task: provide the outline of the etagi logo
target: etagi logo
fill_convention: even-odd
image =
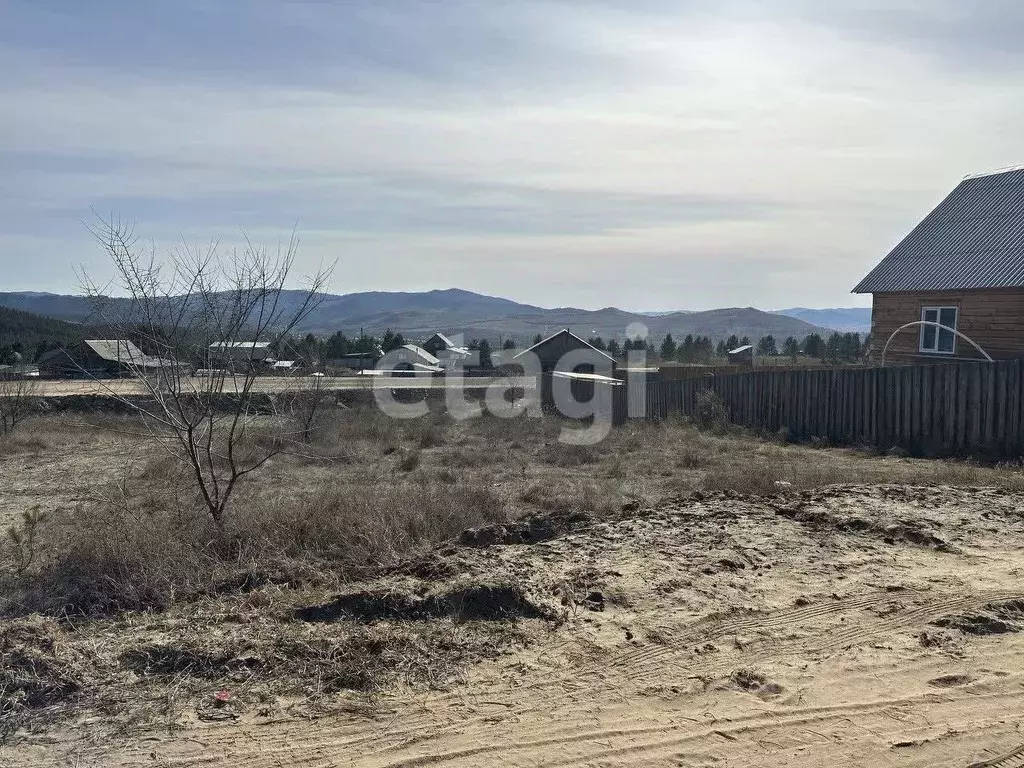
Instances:
[[[559,414],[567,419],[557,439],[565,444],[594,445],[606,438],[616,422],[626,418],[643,418],[646,412],[646,327],[638,322],[627,327],[626,337],[630,343],[624,360],[619,360],[565,330],[523,351],[501,350],[488,376],[466,375],[471,368],[477,374],[481,362],[479,351],[465,350],[460,336],[454,341],[461,354],[447,356],[443,378],[431,378],[429,389],[443,389],[445,411],[458,420],[476,418],[486,414],[500,418],[539,418],[546,412]],[[399,349],[386,354],[378,361],[373,389],[374,397],[380,410],[391,418],[414,420],[430,413],[425,397],[411,402],[396,395],[403,387],[394,387],[390,377],[397,370],[408,365],[408,350]]]

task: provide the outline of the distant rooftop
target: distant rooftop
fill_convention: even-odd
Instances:
[[[222,341],[210,343],[210,348],[216,348],[220,349],[227,348],[245,348],[260,349],[269,348],[271,342],[253,341]]]

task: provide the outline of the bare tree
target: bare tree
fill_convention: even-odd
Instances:
[[[275,395],[275,401],[279,411],[289,416],[295,423],[297,433],[303,442],[311,442],[318,423],[318,417],[326,407],[334,403],[335,395],[323,383],[323,375],[315,373],[303,380],[296,378],[293,385]]]
[[[9,434],[23,421],[35,412],[38,401],[39,386],[36,380],[17,373],[10,373],[0,372],[0,437]]]
[[[204,248],[182,245],[159,260],[154,246],[141,248],[133,226],[116,217],[98,218],[90,231],[109,256],[115,269],[114,285],[100,287],[85,277],[85,292],[94,300],[96,314],[119,340],[137,339],[139,345],[127,344],[123,367],[139,381],[143,397],[133,397],[99,380],[109,395],[128,405],[152,431],[167,439],[171,452],[185,464],[197,492],[221,534],[226,530],[229,502],[239,482],[286,448],[291,435],[278,429],[272,436],[259,434],[274,401],[259,389],[260,355],[267,342],[273,350],[321,301],[330,270],[321,270],[306,279],[301,291],[286,290],[294,269],[298,243],[294,234],[285,246],[272,250],[245,239],[244,246],[224,253],[216,241]],[[125,298],[108,298],[113,290]]]

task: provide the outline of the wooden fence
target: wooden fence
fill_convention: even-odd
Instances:
[[[834,364],[830,362],[815,359],[801,358],[794,363],[789,357],[779,357],[770,358],[758,358],[756,365],[724,364],[662,364],[657,367],[661,381],[673,381],[703,375],[722,375],[767,370],[813,370],[838,369],[845,370],[864,367],[861,363]]]
[[[647,419],[663,419],[674,413],[695,417],[709,404],[707,392],[715,392],[724,404],[727,419],[736,424],[772,432],[784,429],[796,439],[820,438],[840,444],[863,444],[886,448],[895,446],[924,454],[973,454],[994,457],[1018,457],[1024,455],[1024,359],[993,363],[970,362],[860,369],[756,371],[695,377],[674,381],[646,381],[644,411]]]

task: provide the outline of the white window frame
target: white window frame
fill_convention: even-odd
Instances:
[[[921,325],[919,339],[919,352],[934,355],[955,355],[958,336],[954,332],[952,350],[938,350],[940,335],[943,329],[933,325]],[[935,322],[941,323],[941,315],[944,310],[952,310],[954,314],[954,323],[950,327],[958,331],[959,317],[959,307],[954,305],[946,305],[942,306],[922,306],[920,320],[927,323],[926,313],[935,311]],[[934,348],[925,348],[925,336],[928,329],[934,330]]]

